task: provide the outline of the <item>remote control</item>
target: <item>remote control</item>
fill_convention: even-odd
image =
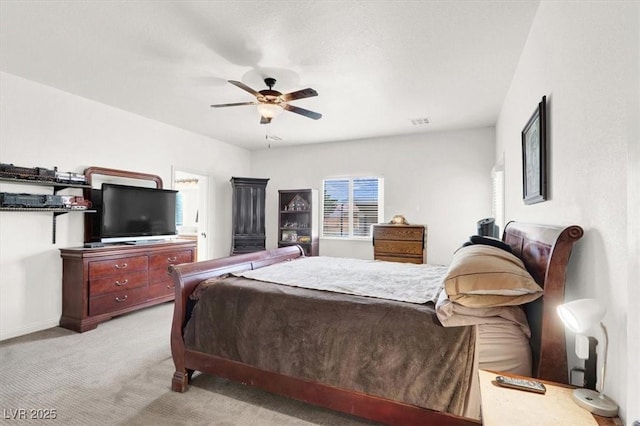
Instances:
[[[543,394],[546,393],[546,387],[541,382],[525,379],[519,379],[510,377],[500,376],[496,376],[496,382],[501,386],[511,388]]]

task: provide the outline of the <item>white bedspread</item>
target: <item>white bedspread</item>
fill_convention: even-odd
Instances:
[[[414,303],[435,302],[442,287],[442,280],[447,271],[447,266],[439,265],[416,264],[320,256],[303,258],[293,261],[279,263],[254,270],[233,274],[237,276],[291,286],[400,301]]]

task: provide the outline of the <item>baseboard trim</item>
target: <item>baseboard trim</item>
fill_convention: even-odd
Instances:
[[[27,325],[27,326],[17,328],[8,330],[0,330],[0,341],[2,341],[25,335],[39,331],[59,326],[59,318],[54,319],[50,319]]]

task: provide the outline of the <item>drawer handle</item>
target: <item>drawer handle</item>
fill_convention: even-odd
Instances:
[[[171,289],[171,290],[175,289],[175,287],[171,285],[167,285],[167,287],[166,285],[167,289]]]
[[[121,298],[117,297],[115,297],[115,301],[119,302],[123,302],[127,300],[128,296],[129,295],[125,295]]]
[[[115,285],[118,286],[123,286],[127,284],[128,283],[128,279],[125,279],[125,280],[121,282],[118,280],[115,281]]]
[[[175,262],[177,260],[177,256],[173,256],[175,257],[171,257],[167,258],[167,261],[170,262]]]
[[[126,263],[121,264],[123,265],[116,264],[114,267],[117,269],[123,269],[127,267],[129,265]]]

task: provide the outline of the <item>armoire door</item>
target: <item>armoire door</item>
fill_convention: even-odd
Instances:
[[[269,179],[236,177],[232,177],[231,182],[233,190],[232,209],[232,230],[233,228],[231,255],[265,250],[266,235],[265,230],[265,212],[266,186]]]

